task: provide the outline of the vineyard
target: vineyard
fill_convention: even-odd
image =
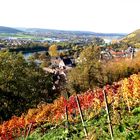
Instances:
[[[93,90],[88,90],[87,92],[73,95],[68,98],[63,97],[63,96],[55,100],[53,103],[47,104],[40,103],[37,108],[29,109],[27,115],[24,114],[20,117],[13,116],[9,121],[4,122],[0,126],[0,140],[14,140],[18,139],[25,140],[39,140],[37,139],[43,140],[52,139],[56,140],[63,139],[88,139],[93,140],[104,139],[102,140],[109,139],[136,140],[140,139],[140,75],[133,74],[129,77],[122,80],[118,82],[115,82],[111,85],[107,85],[102,88],[97,88]]]

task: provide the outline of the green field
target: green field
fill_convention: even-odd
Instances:
[[[41,37],[37,37],[33,35],[20,33],[14,34],[4,33],[0,33],[0,37],[3,38],[13,37],[16,38],[21,39],[25,39],[38,40],[45,39]]]

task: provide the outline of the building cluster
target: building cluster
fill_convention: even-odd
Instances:
[[[6,38],[4,39],[0,39],[0,48],[3,49],[1,48],[6,48],[7,46],[14,47],[22,45],[24,45],[28,44],[32,42],[31,40],[20,39],[12,38]]]
[[[119,51],[115,51],[112,49],[106,49],[102,51],[101,50],[100,59],[103,60],[109,60],[115,58],[122,58],[129,57],[133,58],[136,51],[135,48],[134,48],[130,46],[130,47],[127,48],[129,49]]]

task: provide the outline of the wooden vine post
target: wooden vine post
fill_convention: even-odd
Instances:
[[[68,135],[69,133],[69,125],[68,116],[68,112],[67,103],[65,106],[65,115],[66,121],[65,126],[67,133]],[[68,91],[67,93],[67,89],[66,91],[63,95],[66,101],[68,100],[69,96]]]
[[[75,90],[76,96],[75,97],[78,108],[80,115],[80,116],[82,123],[85,135],[87,138],[88,134],[87,131],[83,117],[83,115],[80,104],[79,99],[77,95],[78,92],[79,94],[80,90],[78,89],[80,89],[79,85],[75,83],[75,80],[73,84],[73,89]]]
[[[65,110],[66,118],[66,126],[69,131],[69,126],[68,115],[68,111],[67,106],[65,106]]]
[[[31,122],[28,127],[27,136],[26,134],[25,140],[27,140],[28,136],[30,135],[31,129],[33,124]]]
[[[113,130],[110,117],[109,111],[107,98],[105,90],[103,88],[104,102],[105,100],[106,112],[109,125],[110,135],[111,135],[111,139],[114,140],[113,134]]]
[[[82,123],[84,131],[86,138],[88,135],[87,130],[84,122],[83,115],[80,104],[79,99],[76,93],[76,100],[78,108],[80,115],[80,116]]]

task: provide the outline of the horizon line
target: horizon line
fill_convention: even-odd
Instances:
[[[52,30],[56,31],[54,30],[58,31],[62,31],[66,32],[64,31],[73,32],[85,32],[98,33],[101,34],[99,33],[104,34],[125,34],[125,35],[130,33],[116,32],[100,32],[96,31],[96,32],[95,31],[87,30],[83,30],[69,29],[58,29],[54,28],[40,27],[20,27],[10,26],[6,26],[0,25],[0,27],[4,27],[18,29],[22,28],[27,29],[39,29],[48,30]]]

